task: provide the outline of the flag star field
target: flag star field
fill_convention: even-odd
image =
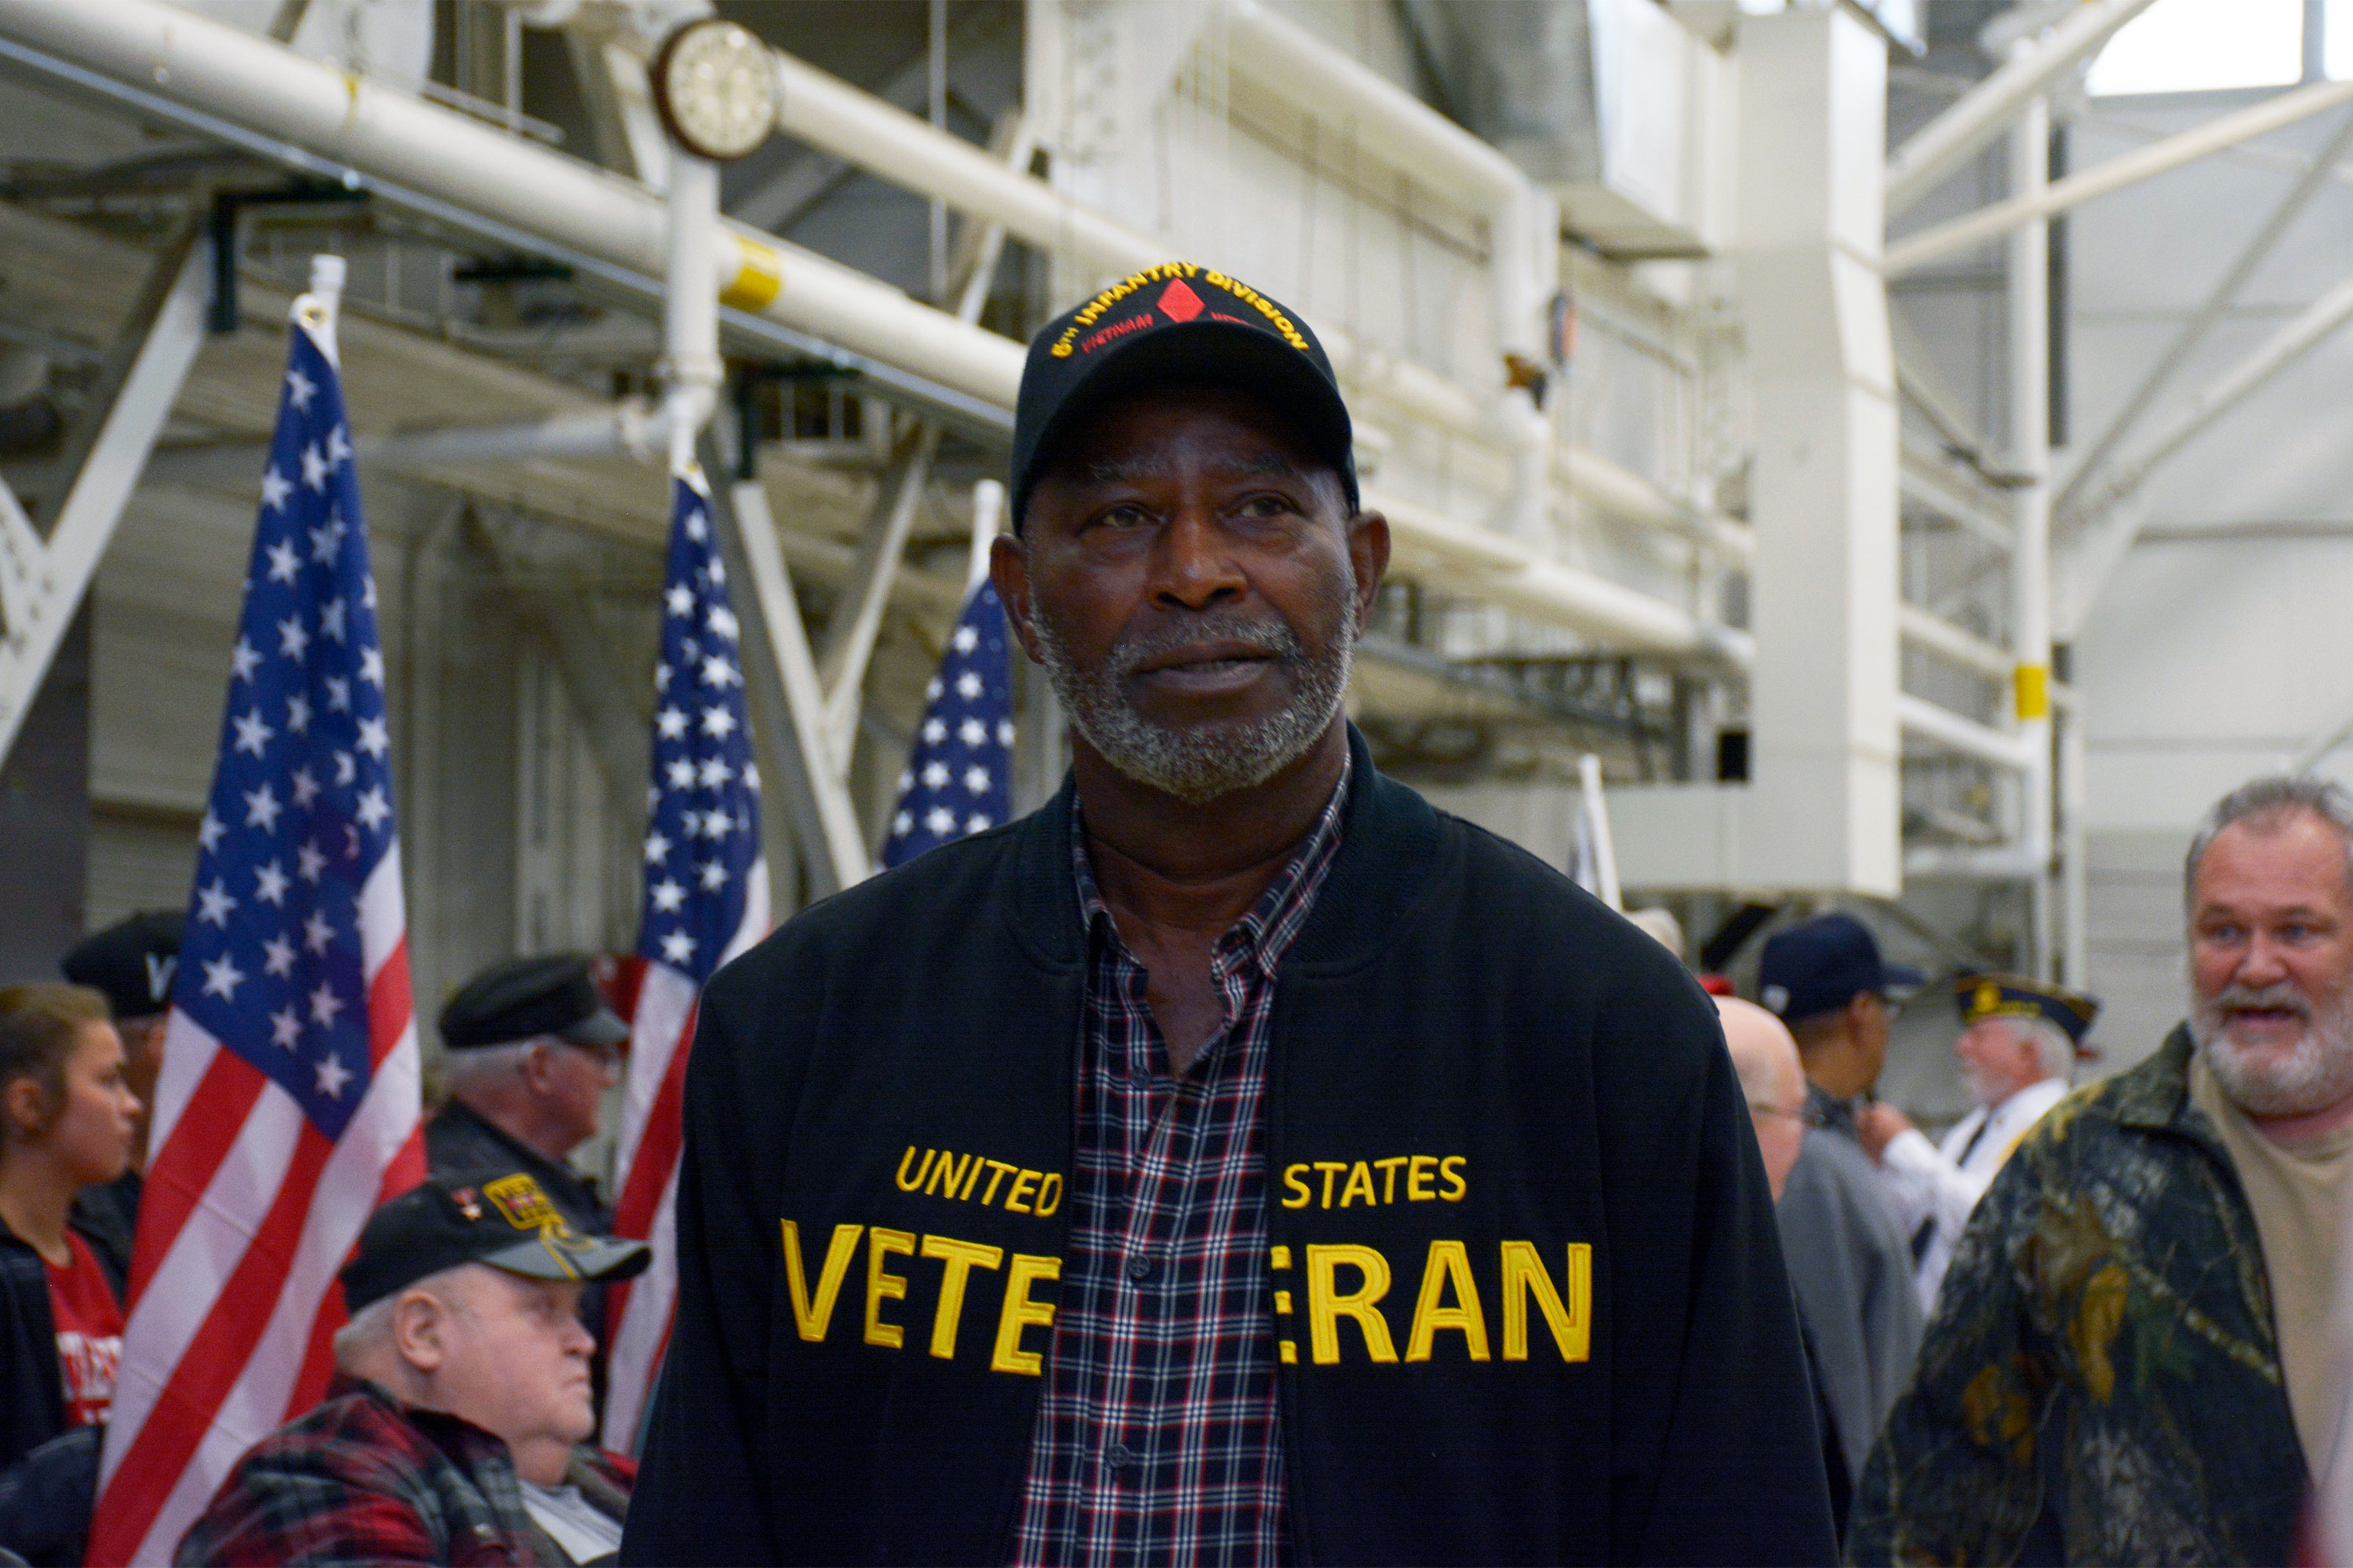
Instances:
[[[744,925],[753,869],[759,858],[759,775],[753,753],[736,621],[727,592],[726,573],[700,475],[674,479],[672,527],[662,599],[663,616],[657,686],[649,830],[644,844],[645,896],[639,942],[640,956],[681,972],[699,985],[714,971]]]
[[[373,1059],[358,910],[362,889],[393,843],[392,773],[375,602],[364,534],[348,525],[361,506],[339,384],[315,343],[297,331],[267,471],[230,677],[217,772],[201,826],[194,901],[173,1002],[218,1040],[284,1088],[327,1138],[338,1137],[365,1095]]]
[[[933,847],[994,827],[1008,820],[1012,807],[1012,668],[1006,616],[994,587],[985,579],[969,595],[928,693],[928,707],[906,770],[899,781],[900,799],[883,850],[883,864],[896,868]]]

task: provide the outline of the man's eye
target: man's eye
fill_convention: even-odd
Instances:
[[[1240,515],[1257,521],[1268,521],[1293,514],[1295,510],[1287,499],[1275,495],[1260,495],[1250,498],[1238,509]]]
[[[1097,517],[1095,521],[1098,525],[1117,529],[1130,529],[1142,525],[1149,521],[1148,515],[1143,508],[1133,505],[1123,505],[1110,509]]]

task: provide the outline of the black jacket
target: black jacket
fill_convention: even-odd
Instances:
[[[79,1539],[87,1531],[96,1480],[99,1428],[69,1428],[46,1269],[39,1254],[0,1222],[0,1543],[35,1562],[80,1561]],[[71,1222],[90,1246],[120,1300],[124,1286],[104,1237],[86,1228],[79,1210]]]
[[[1355,735],[1356,763],[1341,850],[1280,975],[1266,1117],[1276,1333],[1293,1347],[1277,1382],[1296,1554],[1303,1563],[1826,1562],[1835,1555],[1812,1403],[1764,1176],[1712,1006],[1664,950],[1539,862],[1380,777]],[[1084,971],[1068,790],[1044,811],[944,848],[807,910],[709,985],[688,1077],[677,1324],[622,1557],[625,1563],[1003,1562],[1023,1482],[1066,1227]],[[1444,1326],[1417,1357],[1415,1319],[1462,1296],[1440,1263],[1459,1244],[1475,1285],[1479,1332]],[[936,1237],[1000,1248],[1003,1266],[964,1268],[960,1307],[922,1243]],[[1379,1205],[1330,1203],[1318,1164],[1382,1162]]]

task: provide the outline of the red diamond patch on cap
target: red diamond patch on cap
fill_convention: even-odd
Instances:
[[[1181,279],[1171,281],[1159,297],[1157,303],[1158,309],[1174,321],[1187,322],[1198,316],[1207,307]]]

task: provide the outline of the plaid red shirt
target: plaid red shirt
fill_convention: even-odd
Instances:
[[[1349,769],[1343,775],[1314,828],[1250,911],[1214,944],[1211,969],[1224,1002],[1223,1022],[1183,1079],[1175,1079],[1147,999],[1147,973],[1122,941],[1092,877],[1082,824],[1074,820],[1075,876],[1091,952],[1080,1068],[1071,1226],[1050,1367],[1039,1407],[1013,1554],[1018,1564],[1277,1563],[1289,1558],[1264,1199],[1264,1092],[1278,964],[1307,918],[1338,844]]]
[[[403,1405],[377,1385],[338,1373],[324,1403],[267,1437],[247,1453],[179,1545],[174,1562],[195,1568],[283,1568],[350,1563],[525,1564],[568,1568],[570,1557],[533,1522],[526,1509],[506,1444],[455,1415]],[[576,1447],[565,1481],[617,1519],[624,1512],[636,1471],[628,1459]]]

